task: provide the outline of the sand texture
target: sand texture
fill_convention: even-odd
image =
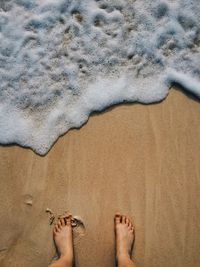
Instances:
[[[52,239],[52,228],[48,221],[48,215],[45,211],[48,207],[58,214],[68,210],[74,215],[78,215],[83,219],[86,229],[85,235],[80,238],[76,230],[75,253],[77,267],[114,267],[114,243],[113,216],[116,211],[128,214],[134,219],[136,227],[136,238],[134,254],[138,266],[149,267],[200,267],[200,202],[199,198],[200,186],[200,107],[199,102],[177,90],[171,90],[167,99],[161,103],[149,105],[131,104],[115,107],[100,115],[93,115],[87,124],[79,130],[72,130],[66,135],[59,139],[50,152],[44,157],[40,157],[30,150],[14,146],[0,148],[0,261],[0,267],[45,267],[50,263],[55,255],[55,251]]]

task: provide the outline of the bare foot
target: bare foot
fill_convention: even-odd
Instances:
[[[60,261],[61,259],[64,260],[70,267],[73,263],[73,236],[71,222],[71,217],[68,217],[66,220],[66,224],[64,219],[60,219],[53,229],[54,239],[57,249],[60,255]]]
[[[135,236],[134,228],[133,224],[129,218],[127,216],[121,215],[117,213],[115,216],[115,224],[116,244],[116,257],[118,262],[121,261],[123,261],[131,258],[131,254]]]

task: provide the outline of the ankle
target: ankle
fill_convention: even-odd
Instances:
[[[73,257],[70,257],[66,255],[62,255],[61,253],[59,260],[63,260],[61,261],[64,262],[64,263],[69,265],[70,263],[72,266],[73,261]]]
[[[118,263],[123,263],[131,260],[131,258],[129,254],[127,253],[128,254],[124,253],[118,253],[116,257]]]

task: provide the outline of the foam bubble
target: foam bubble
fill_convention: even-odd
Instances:
[[[4,144],[15,143],[31,148],[41,155],[46,154],[58,137],[73,127],[79,127],[85,123],[92,111],[100,111],[111,105],[125,101],[147,103],[158,102],[167,96],[170,85],[175,82],[179,84],[200,98],[200,5],[194,0],[180,0],[174,1],[168,0],[142,1],[130,0],[126,1],[120,0],[87,0],[83,1],[67,0],[11,0],[0,2],[0,143]]]

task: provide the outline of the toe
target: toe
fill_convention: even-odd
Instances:
[[[129,225],[129,221],[128,217],[125,217],[125,223],[128,227]]]
[[[135,230],[134,225],[131,225],[130,229],[133,233]]]
[[[56,224],[54,228],[56,233],[58,233],[60,230],[57,224]]]
[[[63,228],[62,227],[60,218],[57,224],[59,229]]]
[[[131,226],[133,229],[134,231],[135,226],[133,222],[131,222]]]
[[[66,218],[66,225],[71,226],[71,216],[70,216]]]
[[[119,224],[121,219],[121,215],[118,213],[116,213],[115,216],[115,223],[118,224]]]
[[[122,224],[126,224],[125,223],[126,218],[123,214],[122,219]]]
[[[129,221],[128,228],[130,231],[132,227],[132,226],[130,222]]]
[[[64,218],[61,218],[60,221],[62,226],[65,226],[65,223]]]
[[[128,226],[128,228],[131,228],[132,224],[130,219],[131,218],[127,217],[128,224],[127,222]]]

